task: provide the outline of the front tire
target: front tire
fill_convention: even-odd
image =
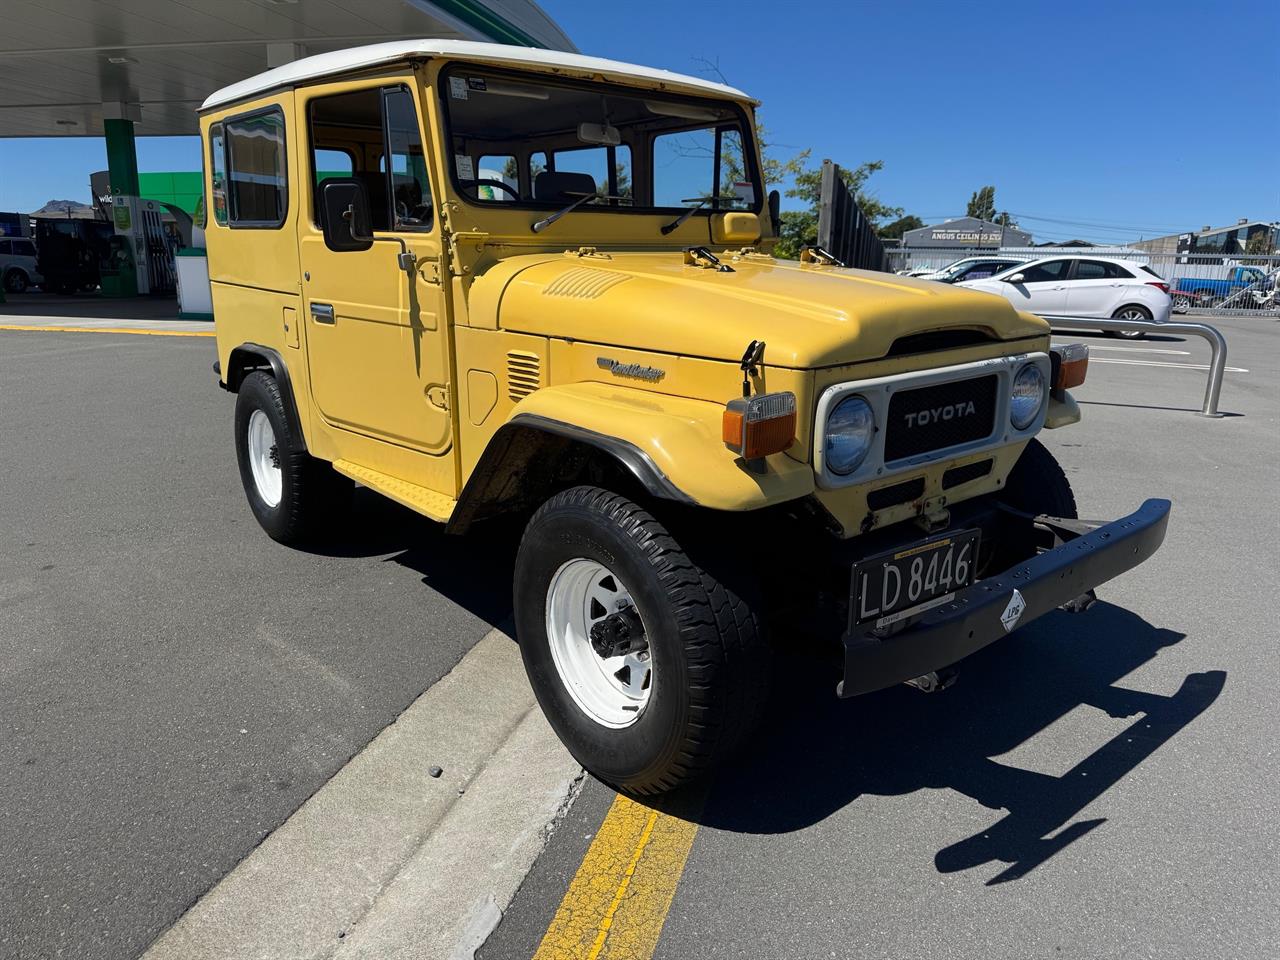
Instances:
[[[515,569],[514,601],[518,640],[532,687],[547,718],[574,757],[594,775],[630,793],[643,795],[667,791],[704,773],[752,731],[768,698],[768,654],[759,613],[747,588],[734,589],[692,559],[662,524],[636,503],[601,488],[580,486],[556,494],[533,515],[522,538]],[[620,632],[641,650],[608,645]]]
[[[274,540],[291,546],[319,541],[332,529],[347,505],[354,484],[334,470],[330,465],[307,454],[291,429],[278,382],[266,372],[254,371],[244,378],[238,392],[235,415],[235,444],[241,479],[252,512],[266,533]]]
[[[1077,505],[1068,478],[1058,461],[1039,440],[1032,438],[1007,479],[1001,500],[1017,510],[1034,515],[1045,515],[1063,518],[1078,518]]]

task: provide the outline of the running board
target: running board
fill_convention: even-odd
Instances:
[[[426,488],[345,460],[333,461],[333,466],[338,472],[410,509],[440,522],[448,521],[457,503],[454,499]]]

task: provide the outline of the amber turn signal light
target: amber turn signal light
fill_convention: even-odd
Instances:
[[[1052,387],[1056,392],[1083,384],[1086,378],[1089,355],[1088,346],[1080,342],[1052,348],[1054,373]]]
[[[791,392],[777,392],[729,401],[723,416],[723,442],[748,461],[786,450],[794,441],[796,426],[796,398]]]

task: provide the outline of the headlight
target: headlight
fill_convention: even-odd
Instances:
[[[1029,363],[1020,370],[1014,379],[1011,393],[1010,416],[1011,424],[1015,429],[1024,430],[1034,422],[1044,402],[1045,394],[1045,383],[1043,374],[1035,364]]]
[[[824,459],[828,470],[839,475],[847,475],[856,470],[870,451],[875,428],[874,414],[869,404],[860,396],[850,396],[838,403],[828,416],[824,444]]]

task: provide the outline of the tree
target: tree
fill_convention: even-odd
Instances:
[[[971,195],[966,212],[967,216],[993,222],[996,213],[995,206],[995,189],[993,185],[988,185],[982,187]]]
[[[995,218],[994,222],[1004,227],[1013,229],[1017,229],[1019,225],[1007,211],[1001,211]]]
[[[817,244],[817,238],[822,175],[820,167],[806,167],[794,176],[792,185],[785,192],[785,196],[803,201],[804,209],[785,211],[781,214],[780,235],[774,251],[775,256],[787,259],[797,259],[803,246]],[[883,168],[883,160],[864,163],[853,169],[839,167],[840,177],[857,201],[864,214],[875,227],[885,219],[902,217],[903,209],[886,205],[865,191],[864,187],[869,177]],[[802,161],[810,155],[807,150],[793,159]]]
[[[882,239],[901,240],[905,232],[921,228],[925,225],[922,219],[914,215],[905,215],[882,227],[879,231],[879,235]]]

